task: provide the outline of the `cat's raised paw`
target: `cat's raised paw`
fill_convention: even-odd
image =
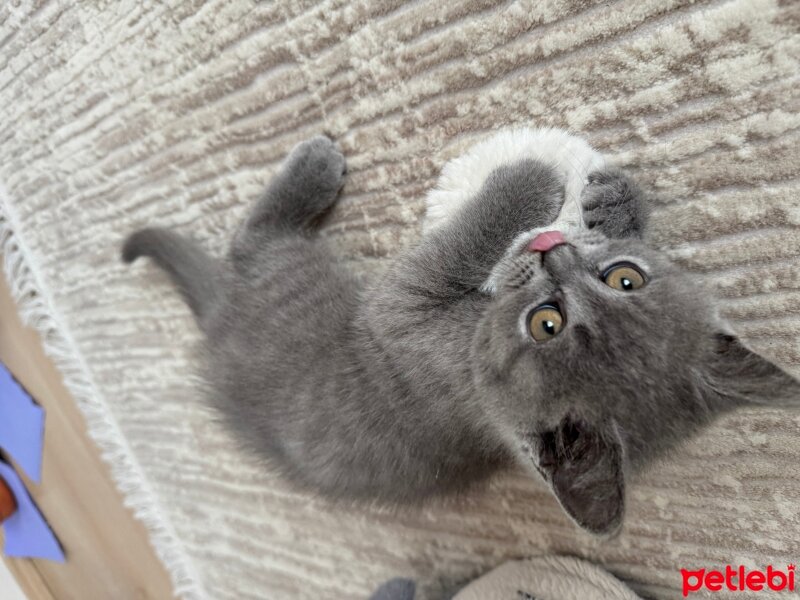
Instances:
[[[564,130],[555,128],[518,128],[499,131],[471,148],[464,154],[449,161],[443,168],[436,188],[429,192],[426,199],[427,209],[423,226],[427,232],[443,225],[460,211],[462,207],[482,189],[491,173],[503,166],[512,166],[526,160],[542,163],[553,170],[564,188],[564,201],[563,222],[579,223],[580,219],[579,197],[589,174],[604,168],[605,158],[584,140]]]
[[[287,161],[287,170],[291,177],[319,188],[320,193],[336,193],[343,186],[346,170],[346,162],[344,156],[333,141],[326,136],[320,135],[299,143],[292,151]]]
[[[593,172],[589,175],[587,184],[582,191],[581,200],[584,222],[587,228],[592,229],[597,228],[607,236],[612,238],[639,237],[646,220],[646,210],[639,187],[620,169],[610,168]]]

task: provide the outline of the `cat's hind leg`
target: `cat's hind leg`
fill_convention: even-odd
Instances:
[[[316,136],[297,145],[292,151],[279,172],[272,180],[235,236],[232,248],[233,258],[250,255],[264,245],[267,240],[286,234],[304,234],[310,231],[321,216],[325,214],[334,202],[344,182],[346,160],[333,141],[324,136]]]

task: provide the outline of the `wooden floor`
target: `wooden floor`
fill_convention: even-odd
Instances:
[[[42,485],[36,485],[27,480],[28,489],[60,539],[68,557],[65,565],[37,560],[3,559],[30,600],[50,599],[59,600],[161,600],[173,597],[168,576],[149,543],[145,529],[123,505],[122,498],[111,481],[109,470],[100,457],[98,450],[88,437],[82,416],[66,389],[56,368],[44,354],[38,334],[21,324],[4,277],[0,277],[0,359],[27,390],[46,410],[46,419]],[[0,588],[0,598],[5,596]]]

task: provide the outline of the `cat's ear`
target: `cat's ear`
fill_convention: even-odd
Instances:
[[[710,392],[726,402],[741,405],[752,404],[774,406],[791,406],[800,407],[800,382],[773,363],[748,348],[732,333],[720,333],[715,336],[713,353],[709,368],[710,379],[707,384]]]
[[[611,425],[596,428],[579,419],[566,418],[555,430],[540,433],[538,448],[538,468],[567,514],[581,527],[594,534],[613,534],[621,527],[625,502],[624,497],[623,450],[616,428]]]

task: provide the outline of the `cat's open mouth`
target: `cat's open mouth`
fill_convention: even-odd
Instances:
[[[560,245],[571,245],[569,240],[570,230],[556,230],[551,227],[540,227],[521,234],[513,241],[509,248],[508,256],[535,253],[545,253]]]
[[[548,230],[538,234],[526,245],[525,249],[530,252],[538,252],[545,253],[556,247],[567,243],[562,232],[557,230]]]

